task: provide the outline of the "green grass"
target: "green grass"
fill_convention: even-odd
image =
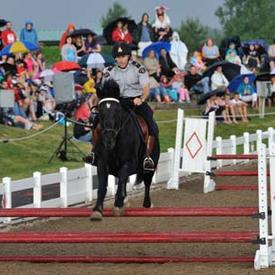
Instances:
[[[83,163],[74,161],[63,162],[56,158],[49,164],[48,160],[61,140],[63,133],[63,126],[58,125],[47,132],[39,136],[29,140],[17,142],[10,142],[6,143],[0,142],[0,178],[7,176],[17,179],[31,176],[33,172],[38,171],[45,173],[56,172],[60,167],[65,166],[69,168],[77,168],[83,166]],[[218,124],[215,129],[215,136],[220,136],[223,138],[228,138],[232,135],[241,136],[245,131],[253,133],[258,129],[266,130],[269,127],[275,127],[275,116],[267,116],[264,120],[254,116],[248,124],[241,123],[238,125],[232,125]],[[161,151],[164,152],[170,147],[174,147],[176,128],[176,122],[159,123]],[[29,135],[36,133],[35,131],[27,131],[22,129],[9,127],[0,125],[0,139],[23,137]],[[175,120],[177,115],[177,110],[156,110],[155,117],[157,121]],[[197,109],[185,110],[185,117],[199,115],[201,111]],[[91,145],[78,142],[76,143],[84,152],[88,153]],[[46,128],[52,124],[49,122],[42,122]],[[274,112],[275,108],[265,110],[267,112]],[[80,160],[82,155],[73,155],[76,157]],[[69,126],[70,134],[73,126]],[[72,151],[70,146],[68,150]]]

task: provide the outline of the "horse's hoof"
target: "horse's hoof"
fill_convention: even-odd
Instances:
[[[128,197],[125,197],[124,202],[124,206],[127,208],[131,207],[129,206],[131,205],[129,200]]]
[[[153,203],[149,202],[144,202],[143,205],[144,208],[153,208],[154,207]]]
[[[120,208],[119,207],[115,207],[112,209],[113,215],[113,216],[118,217],[124,216],[125,212],[125,211],[124,207]]]
[[[102,221],[103,217],[102,213],[98,211],[93,211],[90,217],[90,220],[93,221]]]

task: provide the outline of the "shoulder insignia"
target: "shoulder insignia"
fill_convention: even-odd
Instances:
[[[110,75],[109,71],[105,71],[103,74],[104,78],[106,78],[110,77]]]
[[[114,67],[116,65],[111,65],[107,67],[106,70],[111,71]]]
[[[142,65],[135,61],[132,61],[132,63],[135,67],[140,68],[141,66]]]
[[[146,71],[147,70],[143,67],[141,67],[138,72],[142,74],[144,74]]]

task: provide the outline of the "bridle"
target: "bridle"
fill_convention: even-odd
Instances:
[[[105,102],[115,102],[119,104],[120,104],[120,101],[116,98],[110,97],[105,98],[101,99],[98,103],[98,106],[101,106],[99,105]],[[115,136],[116,137],[120,131],[122,127],[121,127],[117,130],[110,128],[105,128],[103,129],[103,133],[106,132],[113,132]]]

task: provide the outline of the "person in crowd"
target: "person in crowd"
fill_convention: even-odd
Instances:
[[[83,88],[83,93],[86,93],[91,95],[95,95],[96,93],[96,87],[95,89],[96,84],[94,78],[93,79],[91,69],[87,69],[87,74],[88,80],[84,83]]]
[[[211,77],[211,89],[213,90],[217,90],[217,89],[226,91],[227,87],[228,87],[229,83],[227,79],[224,75],[221,66],[218,66],[215,71]]]
[[[85,42],[85,49],[86,53],[97,53],[101,52],[101,45],[97,42],[96,38],[97,37],[91,34],[89,34],[86,39]]]
[[[241,100],[244,102],[249,103],[247,102],[252,102],[252,109],[253,107],[256,108],[257,106],[257,94],[255,86],[249,81],[249,77],[245,76],[243,79],[243,80],[242,84],[241,82],[237,89],[237,93],[239,94]]]
[[[209,38],[208,40],[207,38],[206,44],[203,46],[202,51],[202,55],[205,61],[207,66],[209,66],[215,63],[219,60],[220,56],[219,48],[216,46],[211,38]]]
[[[170,83],[166,75],[162,75],[160,79],[160,84],[161,90],[162,90],[164,94],[168,94],[171,101],[173,102],[177,102],[178,100],[178,94],[177,90],[173,88],[171,82]]]
[[[73,45],[75,46],[77,54],[77,57],[80,58],[86,54],[86,51],[84,43],[81,36],[78,36],[73,39]]]
[[[270,108],[271,107],[275,100],[275,71],[273,75],[272,73],[271,79],[270,88],[269,103]]]
[[[203,94],[210,92],[209,81],[209,77],[204,77],[204,78],[198,73],[198,69],[195,66],[191,66],[184,79],[184,83],[186,87],[189,91],[194,93],[196,94],[205,93]]]
[[[39,45],[38,36],[36,31],[33,27],[33,22],[30,20],[29,20],[25,22],[25,27],[21,30],[20,37],[20,41],[24,41],[29,42],[37,46]]]
[[[172,84],[172,88],[176,90],[178,94],[179,102],[185,102],[190,103],[190,97],[188,89],[185,87],[184,82],[184,77],[180,74],[175,74],[170,82]]]
[[[171,49],[169,53],[171,57],[171,58],[178,68],[183,71],[187,62],[188,49],[184,42],[181,41],[178,33],[177,32],[173,32],[171,43]]]
[[[234,98],[233,97],[232,102],[237,109],[239,114],[240,114],[241,118],[243,122],[248,122],[247,111],[247,103],[243,102],[240,98],[240,95],[237,93],[235,93]]]
[[[31,79],[33,76],[37,76],[38,72],[38,64],[34,58],[33,57],[32,53],[30,52],[29,52],[25,54],[24,61],[26,65],[27,72]]]
[[[154,77],[156,81],[159,81],[160,77],[160,74],[161,70],[159,62],[154,51],[152,50],[150,51],[149,51],[147,56],[144,60],[144,65],[147,70],[150,77]]]
[[[234,101],[233,103],[230,97],[230,94],[228,93],[226,93],[224,97],[225,107],[226,117],[227,115],[228,120],[227,120],[229,124],[233,122],[234,124],[238,124],[237,119],[236,121],[235,106],[236,108]],[[231,119],[232,117],[232,121]]]
[[[74,120],[75,118],[76,122],[74,125],[73,134],[75,138],[81,141],[87,142],[91,142],[92,140],[92,135],[90,122],[91,112],[92,105],[91,96],[86,96],[82,95],[79,99],[78,106],[75,111],[74,114]]]
[[[232,49],[234,50],[229,50],[227,53],[225,60],[229,62],[234,64],[241,65],[242,63],[240,57],[236,54],[236,50]]]
[[[170,38],[172,34],[171,22],[169,17],[166,13],[167,8],[164,6],[162,5],[155,8],[156,12],[155,21],[153,25],[155,36],[156,37],[155,40],[158,41],[169,41]]]
[[[71,61],[76,62],[77,60],[77,52],[76,48],[72,43],[72,37],[68,36],[66,39],[66,43],[63,45],[61,50],[62,60]]]
[[[128,44],[132,44],[133,42],[133,37],[131,33],[130,33],[128,29],[128,25],[127,23],[123,25],[124,41],[124,42]]]
[[[74,24],[70,23],[69,25],[68,23],[66,30],[62,35],[61,40],[60,38],[59,48],[62,49],[63,45],[66,44],[66,40],[67,38],[76,28]]]
[[[176,65],[172,60],[169,54],[165,49],[161,49],[160,54],[159,60],[161,71],[161,75],[164,75],[168,77],[173,77],[174,74],[180,72]]]
[[[15,57],[13,55],[9,55],[6,60],[6,62],[1,65],[4,71],[5,75],[9,75],[8,74],[12,75],[16,75],[17,73],[17,68],[15,64]]]
[[[118,20],[116,28],[115,27],[113,31],[112,32],[112,40],[114,43],[121,42],[125,42],[125,34],[123,30],[123,24],[120,20],[119,22]]]
[[[238,53],[236,49],[236,46],[234,42],[231,42],[229,45],[228,49],[226,51],[225,56],[229,55],[233,50],[236,54],[237,56],[238,54]]]
[[[248,66],[247,67],[252,69],[259,68],[260,66],[260,61],[258,53],[256,49],[255,50],[255,45],[251,44],[249,47],[248,53],[245,57],[244,60],[244,64]]]
[[[42,52],[40,51],[38,51],[35,55],[35,59],[37,63],[38,68],[38,72],[39,74],[46,69],[46,65],[44,57]]]
[[[190,60],[191,65],[195,67],[199,73],[203,73],[206,69],[206,67],[203,61],[202,60],[202,56],[200,52],[198,51],[194,51],[192,56]]]
[[[7,22],[5,29],[2,33],[2,41],[3,47],[4,47],[15,42],[16,42],[17,38],[16,34],[12,29],[12,22],[8,21],[10,22]]]
[[[275,61],[275,38],[273,38],[273,43],[269,46],[268,51],[269,61],[274,63]]]
[[[143,50],[148,46],[154,41],[154,32],[153,28],[149,22],[149,15],[146,13],[145,12],[142,16],[141,20],[138,24],[133,34],[135,43],[137,44],[139,49],[138,52],[138,56],[140,56],[141,58]]]
[[[167,102],[165,103],[171,102],[171,101],[166,91],[166,89],[162,89],[160,85],[156,80],[154,77],[150,76],[149,79],[150,97],[151,100],[155,99],[157,102],[161,103],[163,97],[163,102]]]

